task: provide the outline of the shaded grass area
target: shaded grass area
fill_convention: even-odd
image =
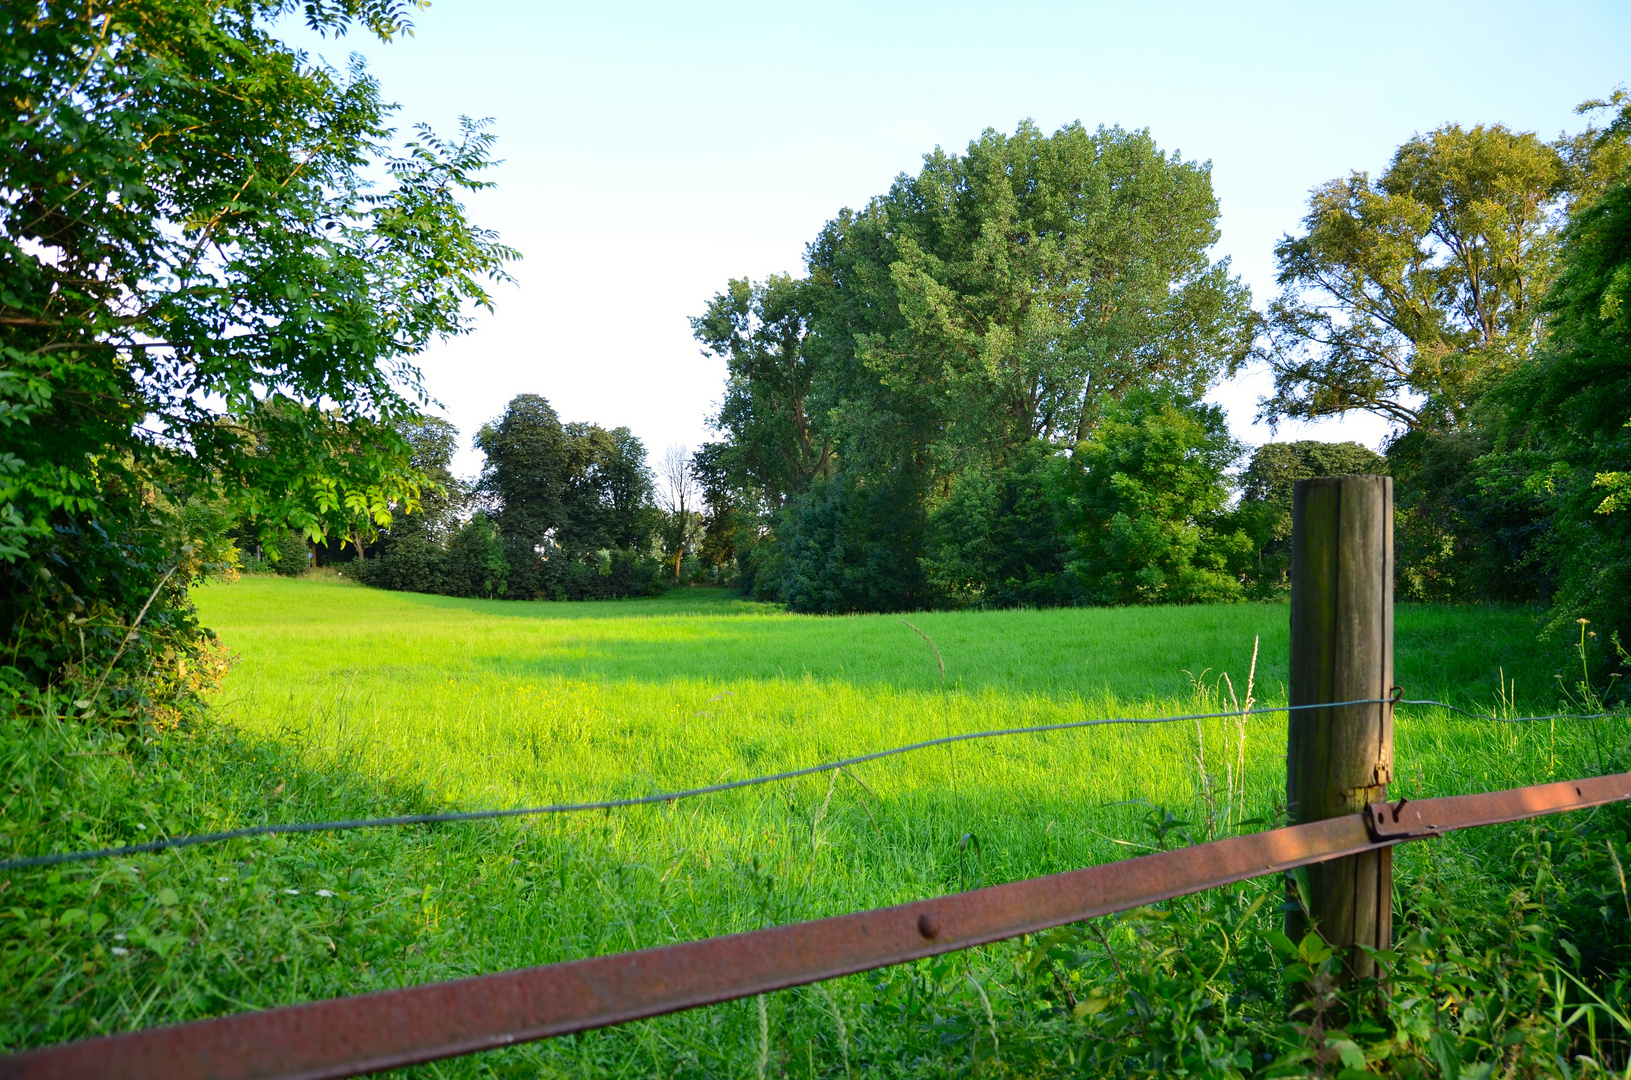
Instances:
[[[1219,705],[1221,671],[1242,692],[1254,636],[1260,636],[1259,699],[1283,700],[1286,608],[1271,606],[924,614],[910,616],[946,659],[946,689],[926,644],[895,617],[796,618],[700,589],[656,600],[593,604],[507,604],[374,592],[333,580],[252,579],[199,592],[202,615],[242,657],[216,705],[218,725],[140,741],[53,723],[14,724],[4,743],[6,852],[98,845],[244,824],[632,795],[783,769],[944,733],[1113,715],[1158,715]],[[1225,830],[1238,729],[1224,720],[1149,728],[1099,728],[928,751],[831,777],[607,814],[257,840],[82,867],[8,873],[0,883],[7,1016],[0,1045],[17,1047],[110,1030],[636,948],[892,903],[1104,861]],[[754,1001],[425,1068],[425,1075],[755,1075],[770,1038],[777,1075],[932,1075],[991,1066],[1003,1034],[1023,1045],[1039,990],[1015,963],[1035,944],[1022,942],[768,998],[763,1021]],[[1416,796],[1480,790],[1599,770],[1624,732],[1470,722],[1416,710],[1398,720],[1398,793]],[[1551,704],[1550,680],[1569,657],[1537,646],[1535,619],[1525,610],[1404,607],[1398,613],[1399,680],[1414,695],[1489,704],[1500,672],[1518,680],[1519,706]],[[1245,817],[1272,822],[1283,787],[1284,719],[1257,717],[1246,727]],[[1054,1031],[1024,1061],[1028,1072],[1071,1071],[1074,1052]],[[906,1028],[888,1018],[904,992],[920,1011]],[[1427,878],[1415,854],[1403,859],[1402,889]],[[1474,838],[1434,846],[1481,859]]]

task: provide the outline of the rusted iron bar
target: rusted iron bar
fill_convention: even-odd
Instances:
[[[1456,829],[1509,822],[1631,798],[1631,774],[1615,774],[1609,776],[1563,781],[1498,792],[1412,801],[1405,798],[1393,803],[1372,803],[1364,812],[1367,827],[1378,840],[1400,840],[1430,836]]]
[[[1631,773],[1478,795],[1369,806],[1365,812],[882,909],[671,946],[249,1013],[54,1046],[0,1059],[0,1080],[64,1080],[99,1076],[115,1080],[308,1080],[345,1077],[637,1020],[846,975],[1006,939],[1284,870],[1387,846],[1420,836],[1631,799]]]

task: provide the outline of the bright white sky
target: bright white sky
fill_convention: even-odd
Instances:
[[[564,419],[630,426],[655,459],[668,444],[698,445],[723,387],[723,362],[700,355],[687,322],[730,277],[800,271],[804,246],[842,206],[859,207],[937,145],[960,151],[987,126],[1010,132],[1025,117],[1049,132],[1070,121],[1149,128],[1161,147],[1210,162],[1222,210],[1220,254],[1230,256],[1261,306],[1274,293],[1272,244],[1298,225],[1310,187],[1355,168],[1379,172],[1401,140],[1444,123],[1500,122],[1550,137],[1581,125],[1572,106],[1631,79],[1631,3],[1619,2],[1282,4],[1150,3],[564,3],[511,0],[440,0],[417,16],[417,36],[387,46],[359,36],[325,42],[289,35],[340,67],[349,49],[363,51],[404,127],[421,120],[450,135],[460,114],[494,118],[499,141],[498,188],[471,200],[472,216],[525,255],[474,332],[423,357],[427,385],[466,440],[517,392],[544,394]],[[1268,381],[1259,373],[1218,389],[1238,436],[1256,444],[1271,437],[1252,417]],[[1358,417],[1307,427],[1282,426],[1279,437],[1354,438],[1375,446],[1386,433],[1379,421]],[[467,448],[455,465],[472,472],[481,459]]]

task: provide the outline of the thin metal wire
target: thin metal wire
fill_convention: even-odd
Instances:
[[[1398,696],[1380,699],[1359,699],[1334,703],[1257,707],[1249,710],[1192,714],[1155,718],[1107,718],[949,735],[793,770],[683,790],[622,799],[493,810],[436,813],[367,819],[297,823],[274,823],[214,833],[188,835],[117,847],[0,860],[0,871],[36,867],[155,852],[163,850],[265,835],[342,831],[356,829],[444,823],[613,809],[667,802],[829,772],[885,758],[952,743],[1008,736],[1056,732],[1103,725],[1155,724],[1372,704],[1434,705],[1485,720],[1496,719],[1433,700],[1406,700]],[[1509,722],[1570,718],[1591,719],[1615,715],[1606,713],[1593,715],[1520,718]]]
[[[1591,714],[1570,714],[1564,713],[1541,716],[1515,717],[1504,717],[1492,714],[1477,713],[1446,703],[1428,699],[1401,699],[1394,703],[1398,705],[1413,705],[1432,706],[1454,711],[1475,719],[1503,723],[1518,723],[1541,722],[1560,719],[1587,720],[1619,717],[1624,718],[1631,718],[1631,714],[1610,712],[1602,712]]]

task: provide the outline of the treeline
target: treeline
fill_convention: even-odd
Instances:
[[[1300,230],[1276,245],[1281,293],[1260,313],[1226,261],[1210,258],[1219,216],[1207,166],[1160,150],[1147,133],[1071,125],[1049,136],[1025,123],[1011,136],[988,131],[961,155],[937,151],[859,211],[841,211],[808,246],[804,275],[732,281],[692,323],[699,343],[728,363],[728,386],[713,423],[721,438],[698,453],[708,523],[698,551],[756,595],[806,611],[892,610],[932,605],[1196,602],[1271,595],[1282,586],[1289,486],[1298,477],[1354,471],[1391,473],[1397,480],[1400,595],[1411,599],[1551,602],[1558,619],[1584,617],[1631,632],[1631,337],[1631,152],[1631,103],[1622,91],[1581,111],[1611,110],[1612,123],[1552,141],[1499,126],[1445,127],[1405,142],[1379,177],[1357,172],[1316,188]],[[1269,423],[1370,411],[1394,425],[1381,456],[1353,444],[1273,443],[1248,456],[1203,397],[1222,377],[1262,364],[1275,380],[1259,411]]]
[[[426,478],[417,512],[393,515],[388,525],[351,544],[332,543],[320,553],[326,562],[349,562],[357,579],[377,587],[467,597],[582,600],[661,594],[671,583],[670,567],[662,557],[666,516],[655,500],[654,480],[642,443],[625,427],[607,429],[591,423],[563,423],[545,398],[527,393],[513,398],[502,416],[476,433],[474,443],[485,455],[485,468],[474,482],[462,480],[450,470],[460,433],[448,421],[425,416],[396,427],[412,451],[411,466]]]

